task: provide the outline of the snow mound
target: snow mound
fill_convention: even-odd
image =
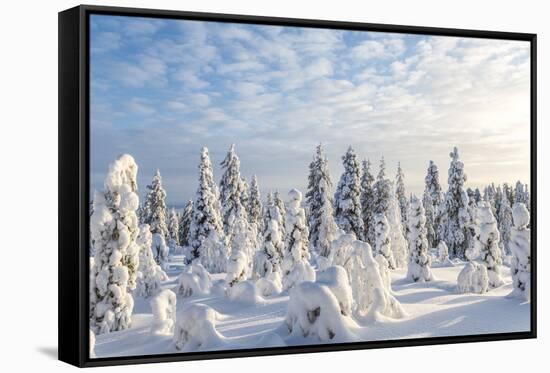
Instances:
[[[306,261],[296,261],[292,267],[290,271],[283,279],[282,283],[285,290],[291,288],[297,284],[306,281],[315,281],[315,272],[312,266]]]
[[[293,337],[302,338],[312,338],[319,341],[341,341],[352,340],[354,337],[350,330],[353,326],[353,321],[348,317],[343,315],[339,300],[327,286],[320,283],[308,282],[303,282],[290,289],[290,295],[287,312],[284,324],[289,335]]]
[[[229,288],[242,281],[246,279],[248,272],[249,268],[248,263],[248,258],[246,254],[242,251],[233,251],[227,261],[227,265],[226,284],[228,288]]]
[[[170,335],[173,333],[176,314],[176,305],[177,299],[175,293],[169,289],[164,289],[157,294],[150,302],[154,321],[151,326],[151,331],[153,334],[166,335]]]
[[[380,254],[373,258],[371,246],[367,243],[355,239],[353,235],[348,235],[344,234],[336,240],[332,242],[331,251],[329,258],[333,265],[343,267],[347,273],[349,283],[351,287],[351,291],[353,302],[352,308],[358,316],[370,315],[374,318],[379,314],[387,317],[398,318],[404,317],[406,314],[397,300],[391,293],[391,282],[389,266],[385,257]],[[378,294],[377,289],[381,291]]]
[[[348,279],[348,275],[345,269],[340,266],[332,266],[321,272],[317,272],[317,283],[327,286],[329,289],[335,296],[338,300],[342,315],[351,315],[353,299],[352,292]]]
[[[212,287],[211,276],[202,265],[197,262],[186,267],[186,269],[182,272],[178,278],[178,284],[175,290],[177,294],[187,297],[194,295],[202,295],[209,294]]]
[[[261,296],[266,297],[273,295],[279,294],[282,290],[282,283],[281,276],[278,272],[274,272],[267,276],[268,277],[263,277],[257,280],[256,287]]]
[[[159,264],[164,270],[164,263],[168,260],[169,248],[166,244],[164,237],[160,233],[156,233],[152,235],[152,244],[151,248],[153,253],[153,256],[157,264]]]
[[[437,267],[454,267],[455,265],[449,257],[448,247],[444,241],[440,241],[437,247],[437,263],[435,263]]]
[[[178,351],[199,351],[219,349],[225,345],[225,339],[216,329],[216,322],[218,315],[216,311],[209,307],[203,304],[192,304],[177,314],[177,321],[174,329],[173,340],[175,347]]]
[[[481,264],[474,262],[468,262],[459,274],[457,281],[457,288],[459,293],[476,293],[481,294],[487,292],[489,287],[489,279],[488,272],[485,266]]]
[[[233,286],[227,289],[227,294],[230,300],[236,302],[249,305],[254,305],[264,302],[256,286],[252,282],[247,280],[248,281],[242,281],[237,283]]]

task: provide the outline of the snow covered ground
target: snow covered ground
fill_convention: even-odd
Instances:
[[[405,280],[406,269],[392,271],[392,283],[394,294],[407,313],[407,317],[400,319],[379,319],[375,321],[357,321],[351,328],[358,341],[387,340],[397,339],[528,331],[530,327],[530,304],[505,297],[512,289],[508,267],[504,269],[505,285],[481,295],[473,294],[457,294],[456,289],[456,279],[464,264],[453,267],[432,268],[436,281],[424,283],[411,283]],[[289,298],[286,293],[268,298],[256,305],[252,305],[231,301],[225,296],[222,286],[224,274],[213,275],[214,287],[211,295],[205,296],[178,297],[177,304],[178,311],[192,303],[201,303],[210,306],[221,315],[215,328],[225,339],[220,349],[256,348],[305,344],[317,344],[322,342],[313,338],[289,338],[281,331]],[[153,318],[149,301],[136,296],[131,329],[96,336],[95,352],[97,357],[122,356],[171,353],[178,353],[170,335],[155,335],[150,332]],[[182,271],[182,257],[173,256],[168,271],[169,279],[162,287],[172,289],[177,283],[177,275]]]

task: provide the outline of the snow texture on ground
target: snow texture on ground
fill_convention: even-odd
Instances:
[[[401,319],[378,318],[374,320],[357,320],[349,324],[351,339],[346,342],[405,339],[444,336],[453,336],[528,331],[530,327],[530,303],[505,296],[512,291],[512,282],[508,266],[503,268],[505,284],[484,294],[458,294],[456,287],[456,281],[464,263],[451,267],[431,268],[437,280],[423,283],[411,283],[406,280],[406,269],[392,270],[392,285],[394,294],[408,315]],[[212,275],[213,288],[208,295],[194,295],[190,297],[177,296],[177,313],[193,304],[205,304],[217,312],[216,329],[223,338],[223,343],[218,343],[213,349],[234,349],[272,347],[292,345],[328,343],[314,339],[290,336],[283,329],[289,297],[287,292],[265,298],[262,302],[251,303],[231,301],[225,294],[223,284],[225,273]],[[170,335],[156,335],[151,333],[151,326],[154,320],[149,300],[136,296],[131,329],[96,336],[95,357],[106,357],[174,353],[178,352]],[[163,289],[173,289],[177,284],[177,278],[182,270],[182,258],[175,255],[167,266],[169,280],[163,283]]]

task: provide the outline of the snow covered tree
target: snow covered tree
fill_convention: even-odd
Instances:
[[[499,245],[500,235],[497,227],[497,223],[493,215],[489,203],[482,203],[482,205],[478,210],[478,214],[480,221],[480,232],[478,240],[481,261],[487,269],[489,280],[489,287],[493,288],[501,286],[503,282],[501,275],[502,260]]]
[[[259,232],[263,232],[262,225],[262,205],[260,192],[258,182],[256,175],[253,175],[250,187],[250,193],[248,203],[248,215],[250,224],[254,224],[257,228]]]
[[[243,190],[244,192],[243,180],[240,173],[240,162],[235,150],[234,143],[230,148],[225,158],[221,164],[223,171],[222,177],[220,183],[220,199],[222,211],[222,217],[224,232],[228,236],[237,217],[243,216],[248,219],[247,211],[243,203]],[[246,191],[246,195],[248,195],[248,191]]]
[[[383,156],[380,162],[380,166],[378,175],[373,187],[374,203],[374,213],[385,213],[388,209],[389,204],[392,191],[392,185],[391,181],[386,178],[385,171],[385,162]]]
[[[396,194],[391,187],[390,189],[390,196],[388,208],[385,213],[390,229],[389,235],[391,242],[391,248],[393,257],[395,261],[395,268],[402,268],[406,266],[408,261],[408,244],[403,232],[405,231],[402,224],[400,210]]]
[[[476,188],[474,192],[474,196],[476,204],[476,205],[480,203],[482,200],[481,192],[480,192],[479,188]]]
[[[467,229],[469,222],[468,205],[469,199],[464,188],[464,183],[467,178],[464,172],[464,164],[459,159],[458,149],[455,146],[453,150],[450,154],[451,161],[448,173],[448,190],[445,195],[444,206],[444,213],[442,225],[442,230],[443,234],[441,238],[445,241],[449,249],[451,257],[464,258],[466,249],[468,248],[467,233]]]
[[[425,213],[422,203],[416,196],[412,196],[408,218],[409,252],[409,261],[407,274],[407,278],[414,282],[432,281],[433,277],[430,267],[431,260],[428,254],[428,244],[425,223],[426,222]]]
[[[180,242],[179,241],[179,219],[178,215],[173,207],[170,211],[168,222],[168,229],[169,237],[168,241],[170,247],[175,248],[175,246],[179,246]]]
[[[385,262],[387,268],[391,269],[395,269],[395,262],[391,248],[390,227],[386,217],[384,213],[377,213],[374,215],[375,231],[375,256],[379,255],[384,258]]]
[[[157,170],[151,184],[147,186],[148,192],[146,196],[145,211],[148,211],[148,216],[144,219],[144,223],[150,225],[151,232],[160,234],[164,239],[168,239],[168,228],[166,222],[166,205],[165,201],[166,197],[166,193],[162,185],[162,180],[159,169]]]
[[[263,237],[263,241],[261,249],[257,251],[254,257],[253,273],[253,277],[258,278],[262,278],[267,277],[274,273],[281,273],[281,264],[283,255],[284,245],[278,225],[278,221],[274,219],[271,219],[268,224]]]
[[[500,233],[500,237],[499,246],[503,255],[504,256],[510,254],[510,246],[509,248],[512,223],[512,209],[505,190],[500,196],[498,215],[498,229]]]
[[[528,186],[527,184],[523,184],[519,181],[517,181],[515,188],[515,203],[523,203],[528,210],[529,212],[530,210],[530,196]]]
[[[149,225],[143,224],[140,228],[139,234],[137,238],[137,243],[139,247],[139,261],[137,285],[135,292],[137,295],[146,298],[151,296],[160,290],[162,280],[166,275],[157,264],[154,259],[151,247],[152,245],[152,236]]]
[[[428,243],[428,247],[430,248],[437,247],[433,245],[437,241],[436,236],[436,231],[434,226],[435,222],[435,211],[432,198],[430,194],[425,189],[423,196],[423,206],[425,206],[425,210],[426,224],[425,223],[426,231],[426,236]]]
[[[248,210],[248,205],[250,197],[250,195],[249,186],[247,181],[246,178],[242,177],[241,180],[241,203],[247,212]]]
[[[332,184],[329,172],[328,161],[323,152],[322,144],[318,144],[316,153],[310,167],[308,190],[306,194],[306,202],[309,212],[308,221],[310,250],[315,250],[320,255],[326,257],[329,255],[330,243],[334,238],[338,229],[334,220],[331,195],[332,191]]]
[[[222,209],[222,217],[224,224],[224,229],[226,236],[226,242],[230,250],[230,257],[228,261],[228,271],[226,279],[226,283],[231,287],[236,283],[247,278],[250,274],[252,265],[252,259],[256,249],[255,244],[255,237],[250,228],[247,211],[245,207],[242,203],[243,199],[243,192],[244,188],[240,172],[240,162],[235,150],[234,144],[229,150],[224,160],[221,164],[223,172],[220,184],[220,193]],[[238,267],[234,268],[238,263]]]
[[[189,238],[192,218],[193,210],[193,201],[189,200],[186,204],[182,214],[179,220],[179,226],[178,230],[179,236],[179,244],[185,247],[189,245]]]
[[[529,221],[529,212],[523,203],[515,203],[513,209],[513,219],[514,225],[511,231],[510,247],[513,257],[511,264],[511,270],[513,281],[513,291],[509,296],[518,298],[530,301],[531,265],[531,253]]]
[[[283,274],[283,285],[286,290],[301,282],[306,281],[314,280],[315,274],[309,263],[310,255],[308,248],[308,238],[309,234],[306,222],[304,209],[301,207],[302,193],[296,189],[291,189],[288,194],[289,198],[285,221],[286,226],[285,231],[286,232],[282,266]]]
[[[360,200],[362,209],[362,216],[364,228],[364,235],[362,238],[363,241],[373,244],[374,242],[374,192],[374,178],[370,171],[370,166],[371,164],[369,160],[364,160],[362,163],[361,194]]]
[[[191,220],[189,235],[189,243],[191,247],[190,258],[186,258],[189,263],[199,257],[207,270],[211,272],[219,271],[224,269],[227,255],[227,251],[223,245],[218,245],[223,236],[223,231],[217,190],[213,178],[212,166],[207,147],[201,148],[201,155],[199,167],[199,184],[196,193]],[[215,249],[220,249],[217,253]]]
[[[396,188],[395,192],[397,197],[399,209],[400,210],[401,222],[403,226],[404,230],[404,234],[406,234],[407,221],[407,217],[409,205],[408,197],[407,199],[404,182],[404,174],[399,161],[398,165],[396,177]]]
[[[432,161],[430,160],[425,179],[424,206],[426,211],[428,235],[428,240],[430,247],[436,247],[441,239],[442,227],[441,228],[442,210],[440,207],[443,202],[443,194],[439,179],[439,173],[437,165]],[[430,226],[433,228],[433,234],[432,236]],[[431,206],[427,205],[431,202]]]
[[[488,203],[492,210],[493,215],[497,214],[496,213],[496,206],[495,202],[496,190],[495,185],[492,183],[484,188],[484,192],[483,201],[487,202]]]
[[[279,215],[281,219],[279,226],[279,228],[281,232],[282,237],[285,237],[286,221],[285,223],[286,215],[286,209],[284,201],[282,199],[278,190],[276,190],[273,195],[273,201],[275,205],[277,208]]]
[[[104,191],[94,193],[94,199],[93,214],[90,219],[90,233],[94,241],[95,254],[90,285],[90,329],[96,334],[101,334],[126,329],[130,327],[134,301],[129,291],[129,283],[137,274],[139,256],[139,248],[136,242],[138,231],[138,219],[136,213],[139,203],[136,178],[138,168],[133,158],[126,154],[117,158],[110,166],[104,184]]]
[[[347,233],[354,233],[359,240],[363,235],[363,225],[362,212],[360,200],[361,186],[361,178],[359,164],[357,160],[356,155],[351,145],[345,154],[342,158],[344,167],[344,171],[338,184],[334,202],[335,207],[334,216],[339,227]]]

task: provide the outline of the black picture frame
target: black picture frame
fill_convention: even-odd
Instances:
[[[58,322],[59,360],[80,367],[179,361],[320,352],[380,348],[536,338],[537,332],[537,203],[537,156],[536,151],[537,67],[536,34],[393,25],[335,21],[269,17],[114,7],[81,5],[59,13],[58,55],[59,59],[58,81],[59,87],[58,103],[59,107],[59,242],[58,251],[59,307]],[[89,235],[89,51],[89,18],[91,14],[130,16],[256,24],[370,31],[526,41],[530,43],[531,80],[530,95],[531,226],[532,234],[531,244],[532,274],[531,299],[531,331],[523,332],[425,338],[283,347],[134,356],[89,359],[88,295],[89,281],[88,255]]]

